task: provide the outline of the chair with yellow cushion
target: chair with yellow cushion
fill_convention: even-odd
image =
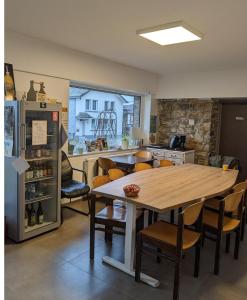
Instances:
[[[244,238],[245,229],[245,225],[247,222],[247,215],[246,211],[247,205],[246,193],[247,187],[247,180],[237,184],[232,188],[230,192],[233,192],[244,191],[243,195],[244,199],[243,206],[243,220],[241,224],[241,240],[245,239]],[[208,199],[205,204],[205,207],[211,209],[215,211],[218,211],[219,209],[219,204],[220,204],[219,200],[223,199],[225,197],[222,197],[218,196],[220,197]],[[227,196],[227,195],[228,194],[224,195]]]
[[[98,164],[101,168],[103,170],[103,174],[106,175],[110,169],[116,168],[116,163],[111,160],[111,159],[103,157],[99,157],[98,160]]]
[[[153,254],[160,258],[162,257],[167,258],[175,264],[175,271],[173,293],[173,299],[175,300],[179,298],[179,290],[180,268],[182,257],[185,251],[193,247],[196,249],[195,253],[194,276],[198,278],[199,272],[200,249],[202,229],[202,216],[203,200],[197,203],[189,206],[179,213],[178,220],[178,225],[173,224],[163,221],[159,221],[140,231],[137,237],[136,254],[136,263],[135,280],[140,281],[141,264],[142,254],[143,252]],[[196,224],[195,229],[190,229],[186,227]]]
[[[165,160],[161,160],[159,161],[160,163],[160,167],[163,167],[174,166],[173,162],[172,164],[172,161],[164,159]]]
[[[93,259],[94,257],[95,231],[96,230],[105,232],[105,242],[112,242],[112,234],[118,234],[123,235],[126,233],[124,232],[126,225],[126,208],[117,200],[110,199],[102,196],[91,195],[91,203],[90,226],[90,258]],[[96,188],[107,183],[111,182],[110,178],[107,174],[102,176],[96,176],[93,180],[93,188]],[[143,228],[143,211],[137,209],[136,218],[136,225],[137,231]],[[105,207],[96,213],[96,202],[103,201],[106,205]],[[94,226],[97,224],[101,225],[98,227]]]
[[[231,194],[227,196],[223,199],[219,200],[219,210],[218,212],[207,209],[204,210],[203,221],[203,236],[217,242],[216,243],[215,257],[214,268],[214,274],[218,275],[220,267],[220,250],[221,242],[223,234],[226,234],[226,252],[229,252],[230,240],[230,232],[236,232],[235,245],[234,254],[234,258],[238,260],[239,253],[240,233],[241,227],[241,223],[243,211],[243,190]],[[226,212],[232,214],[232,216],[226,216]],[[211,235],[207,235],[208,232]],[[215,236],[215,238],[211,236]]]
[[[145,170],[152,169],[152,166],[150,164],[144,163],[136,163],[134,168],[134,172],[137,172]]]
[[[139,151],[133,154],[133,155],[140,158],[150,159],[151,160],[153,156],[151,152],[147,151]]]
[[[110,169],[109,168],[108,173],[110,180],[112,180],[112,181],[123,177],[124,175],[125,177],[125,173],[122,170],[114,168],[115,169]]]

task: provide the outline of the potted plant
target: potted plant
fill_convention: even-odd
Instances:
[[[128,137],[127,135],[124,135],[122,139],[122,149],[124,150],[128,149],[129,142]]]

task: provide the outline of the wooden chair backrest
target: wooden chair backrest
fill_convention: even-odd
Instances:
[[[226,196],[223,200],[225,203],[224,210],[227,212],[235,212],[239,209],[238,208],[243,196],[244,190],[240,190],[242,191],[235,192]]]
[[[184,224],[186,225],[190,225],[194,224],[197,220],[203,207],[203,201],[200,201],[200,202],[193,204],[185,208],[183,212],[184,216]]]
[[[108,170],[112,169],[116,167],[116,163],[112,161],[113,160],[107,158],[99,157],[98,159],[98,163],[101,168],[105,171],[108,172]]]
[[[111,181],[108,175],[100,175],[102,176],[97,176],[93,178],[92,182],[93,186],[93,188],[96,188],[101,186],[107,183],[111,182]]]
[[[244,195],[245,195],[247,188],[247,180],[243,182],[241,182],[237,184],[232,188],[233,192],[235,192],[244,191]]]
[[[139,151],[135,153],[134,156],[141,158],[150,159],[152,159],[152,153],[148,151]]]
[[[164,167],[173,166],[173,165],[172,161],[168,160],[163,159],[165,160],[160,160],[160,167]]]
[[[113,168],[115,169],[110,169],[108,172],[110,180],[112,180],[112,181],[120,178],[124,176],[125,174],[122,170],[118,169],[117,169]]]
[[[139,163],[135,164],[135,166],[134,171],[137,172],[145,170],[152,169],[152,166],[150,164],[144,163]]]

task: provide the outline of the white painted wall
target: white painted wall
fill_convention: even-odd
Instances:
[[[156,99],[167,98],[205,98],[234,97],[232,98],[241,97],[247,97],[247,69],[236,69],[234,70],[227,70],[208,72],[199,72],[179,74],[173,74],[169,76],[164,76],[160,78],[156,95],[155,96]]]
[[[5,36],[5,61],[13,64],[14,69],[53,76],[92,85],[127,91],[131,91],[144,94],[149,93],[155,93],[157,86],[158,75],[135,68],[117,63],[89,54],[62,47],[52,43],[33,38],[11,31],[6,31]]]

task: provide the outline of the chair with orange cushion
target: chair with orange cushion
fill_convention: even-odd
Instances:
[[[126,233],[124,232],[126,225],[126,210],[125,206],[121,205],[118,200],[109,199],[104,197],[98,197],[94,195],[91,195],[91,203],[90,226],[90,258],[93,259],[94,257],[95,232],[95,230],[101,231],[105,233],[105,242],[112,242],[112,234],[118,234],[123,235]],[[107,174],[102,176],[96,176],[93,180],[93,188],[96,188],[104,184],[111,182],[110,178]],[[143,211],[138,209],[137,208],[136,219],[136,225],[137,231],[143,228]],[[96,205],[96,201],[105,202],[106,206],[102,209],[99,212],[95,213]],[[96,228],[95,224],[99,224],[102,225]]]
[[[239,252],[240,235],[241,227],[241,223],[243,211],[243,190],[230,194],[223,199],[219,200],[219,211],[213,211],[209,209],[204,209],[203,222],[203,229],[204,231],[203,238],[208,238],[216,242],[215,258],[214,267],[214,274],[218,275],[220,267],[220,250],[221,242],[223,234],[226,234],[226,252],[229,253],[230,239],[230,232],[236,232],[235,246],[234,253],[234,258],[238,260]],[[231,214],[231,216],[227,216],[226,213]],[[207,235],[208,232],[211,235]],[[216,237],[214,239],[212,235]]]
[[[150,159],[151,160],[153,156],[151,152],[147,151],[139,151],[133,154],[133,155],[140,158]]]
[[[125,177],[125,173],[122,170],[114,168],[115,169],[110,169],[109,168],[108,173],[110,180],[112,180],[112,181],[123,177],[124,175]]]
[[[145,170],[152,169],[152,166],[150,164],[144,163],[136,163],[134,168],[134,172],[137,172]]]
[[[194,277],[198,277],[199,273],[200,248],[201,242],[203,201],[199,202],[190,206],[189,206],[179,213],[178,220],[178,225],[173,224],[163,221],[159,221],[140,231],[141,232],[137,235],[136,256],[136,263],[135,280],[140,281],[142,253],[148,254],[148,253],[156,255],[160,259],[156,261],[159,262],[161,257],[167,258],[175,264],[175,271],[173,293],[173,299],[176,300],[179,298],[179,292],[180,270],[181,262],[184,252],[195,246],[195,251]],[[185,226],[190,226],[195,224],[195,229],[190,229]]]
[[[244,238],[245,228],[245,226],[247,222],[247,211],[246,213],[247,205],[246,193],[247,189],[247,180],[237,184],[231,189],[230,193],[233,192],[243,191],[244,194],[243,195],[244,200],[243,205],[243,219],[241,225],[241,240],[245,239]],[[224,198],[225,197],[220,197],[219,195],[219,197],[208,199],[205,204],[205,207],[213,210],[214,211],[219,211],[219,207],[220,201],[218,201]],[[227,195],[228,194],[224,195],[227,196]]]
[[[171,162],[173,161],[167,160],[163,159],[165,160],[161,160],[159,161],[160,163],[160,167],[164,167],[173,166],[175,165]]]
[[[111,159],[103,157],[99,157],[98,160],[98,164],[101,168],[103,170],[103,174],[106,175],[110,169],[116,168],[116,163],[111,160]]]

